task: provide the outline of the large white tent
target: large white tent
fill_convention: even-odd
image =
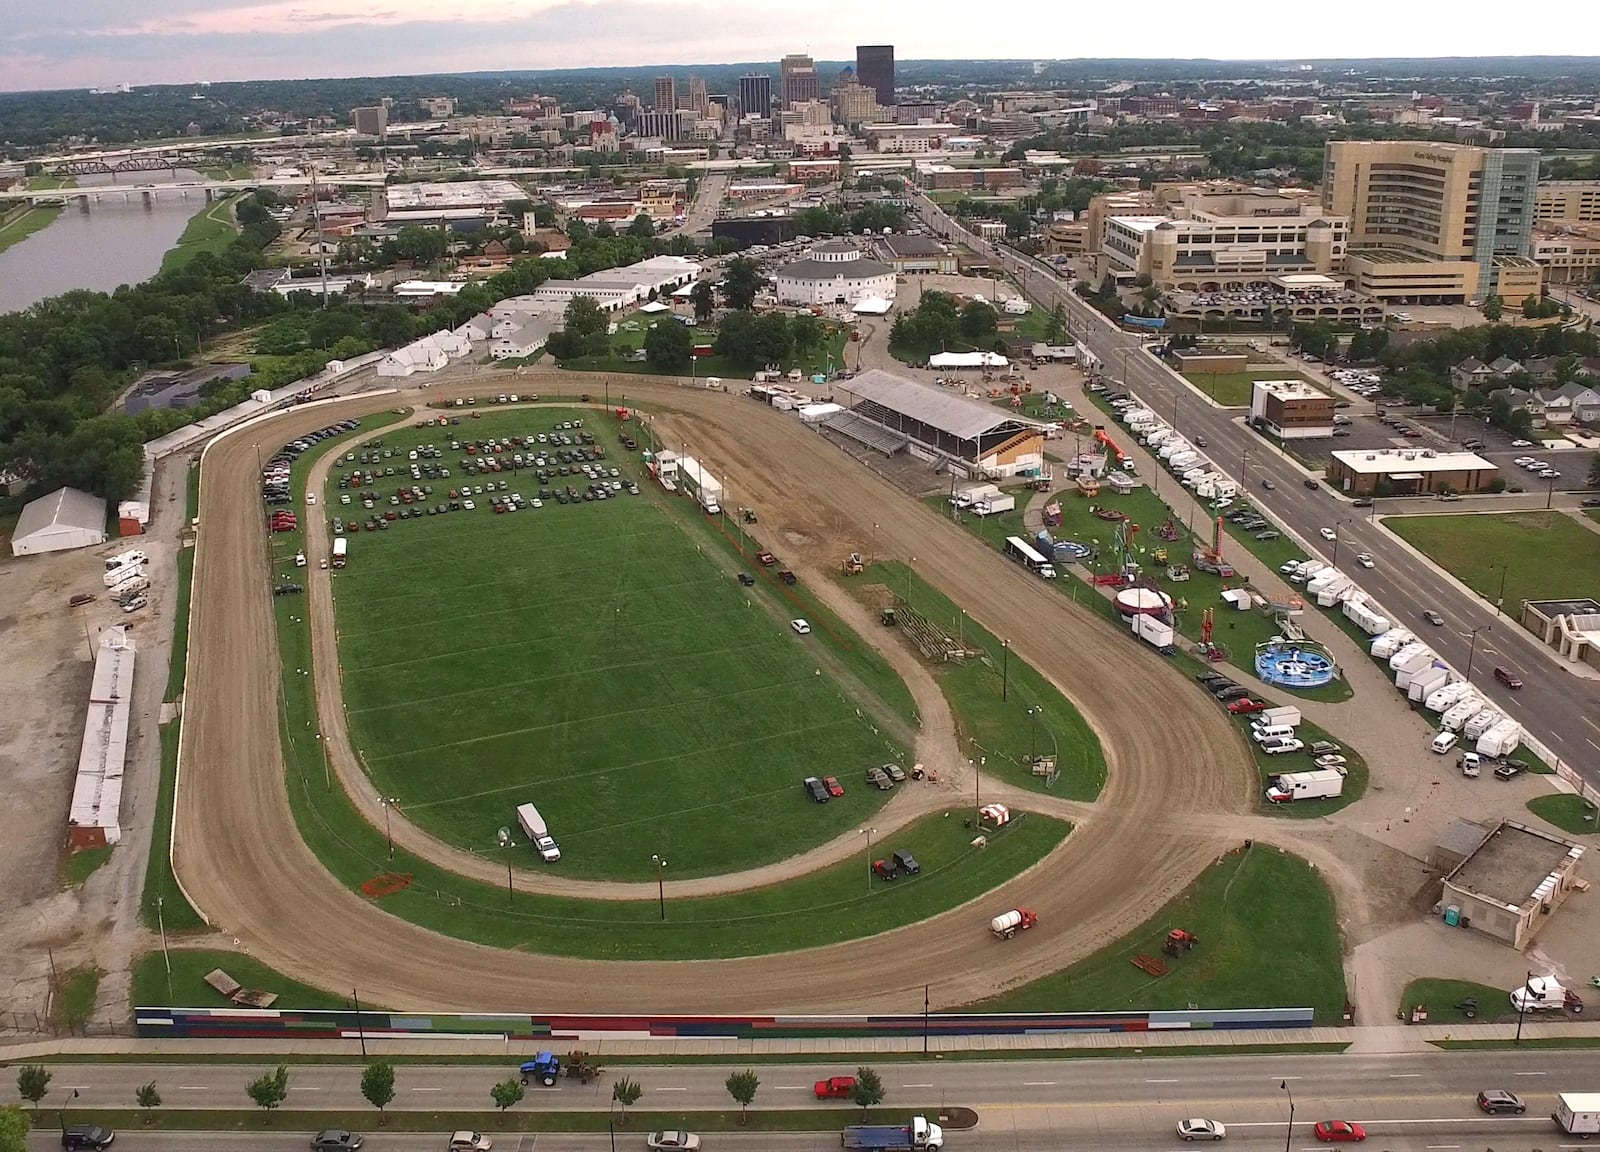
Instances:
[[[863,299],[853,307],[853,312],[857,314],[870,315],[884,315],[892,308],[892,302],[881,297],[871,296]]]
[[[103,499],[73,488],[64,487],[27,504],[20,515],[12,539],[13,556],[30,555],[97,545],[106,541],[106,504]]]
[[[964,353],[940,353],[929,356],[929,368],[969,368],[1004,367],[1010,362],[1003,356],[990,352],[975,351]]]

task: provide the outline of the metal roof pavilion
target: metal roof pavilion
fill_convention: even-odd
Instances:
[[[880,369],[873,369],[836,385],[841,390],[899,413],[962,440],[970,440],[1007,425],[1044,430],[1048,425],[963,396],[901,377]]]

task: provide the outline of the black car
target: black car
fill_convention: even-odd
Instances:
[[[920,873],[920,865],[907,850],[896,850],[892,857],[893,862],[904,874],[913,875]]]
[[[61,1142],[63,1149],[74,1150],[93,1149],[97,1152],[110,1146],[116,1136],[111,1129],[96,1125],[74,1125],[62,1129]]]
[[[1352,501],[1352,506],[1359,508],[1368,508],[1373,506],[1373,500],[1369,498],[1360,498]]]
[[[740,572],[737,577],[740,584],[747,587],[754,585],[755,579],[752,574],[745,572]]]
[[[327,1129],[317,1133],[311,1138],[310,1145],[311,1152],[354,1152],[362,1147],[365,1139],[359,1134],[339,1129]]]
[[[806,777],[803,782],[803,786],[813,800],[818,803],[827,803],[830,798],[826,787],[821,780],[815,777]]]
[[[1302,481],[1305,487],[1311,490],[1315,490],[1319,487],[1318,480],[1307,478]]]
[[[1215,694],[1215,697],[1219,702],[1226,703],[1248,696],[1249,690],[1241,686],[1236,686]]]

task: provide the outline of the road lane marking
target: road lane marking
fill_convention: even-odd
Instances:
[[[655,1091],[662,1092],[687,1092],[687,1087],[659,1087],[654,1089]]]
[[[180,1085],[178,1090],[193,1091],[205,1091],[209,1090],[209,1086],[192,1086]]]
[[[1303,1078],[1299,1076],[1279,1076],[1275,1077],[1271,1077],[1268,1079],[1277,1079],[1281,1081],[1297,1081]]]
[[[1044,1082],[1023,1082],[1023,1086],[1054,1086],[1056,1082],[1050,1081]]]
[[[1390,1078],[1417,1078],[1422,1075],[1419,1073],[1409,1073],[1405,1074],[1390,1074]]]
[[[415,1092],[442,1092],[444,1088],[436,1087],[414,1087],[409,1090]]]
[[[304,1086],[296,1085],[291,1087],[291,1090],[300,1091],[319,1091],[324,1090],[320,1087],[316,1086]]]
[[[1145,1082],[1148,1084],[1175,1083],[1179,1083],[1179,1079],[1147,1079]]]
[[[1432,1152],[1445,1152],[1445,1150],[1453,1150],[1458,1149],[1462,1146],[1456,1145],[1431,1145],[1425,1147]]]
[[[1514,1073],[1515,1075],[1522,1076],[1543,1076],[1548,1074],[1543,1071],[1524,1071]]]
[[[774,1090],[782,1091],[789,1090],[806,1090],[805,1086],[776,1086]]]
[[[925,1089],[934,1087],[934,1085],[930,1083],[919,1083],[915,1084],[905,1084],[901,1085],[901,1088]]]
[[[1600,744],[1596,744],[1594,740],[1586,738],[1585,742],[1589,744],[1590,746],[1600,750]]]

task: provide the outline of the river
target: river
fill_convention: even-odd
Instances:
[[[202,190],[190,189],[187,198],[173,191],[147,202],[136,193],[125,202],[119,197],[107,197],[89,204],[87,212],[71,201],[53,223],[0,253],[0,313],[24,309],[41,300],[76,289],[114,290],[118,285],[143,281],[159,270],[164,254],[176,244],[190,218],[208,206]],[[108,187],[200,180],[200,173],[181,169],[174,175],[163,172],[78,177],[78,187]]]

